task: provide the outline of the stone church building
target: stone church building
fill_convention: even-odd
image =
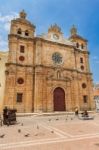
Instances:
[[[70,36],[68,39],[64,38],[61,28],[56,25],[51,25],[49,29],[47,34],[44,34],[40,36],[35,36],[35,26],[30,22],[26,18],[26,14],[23,10],[17,19],[12,20],[11,23],[10,34],[8,35],[9,47],[9,51],[8,60],[6,64],[6,81],[4,102],[4,106],[7,106],[11,108],[16,108],[18,112],[42,112],[65,111],[73,111],[77,106],[79,110],[83,110],[85,108],[92,110],[94,105],[93,102],[93,90],[92,75],[90,71],[89,60],[89,53],[87,47],[87,40],[82,37],[78,35],[77,30],[74,25],[70,31]]]

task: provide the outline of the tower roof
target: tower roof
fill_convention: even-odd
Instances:
[[[35,28],[35,25],[30,22],[30,21],[26,19],[27,14],[26,13],[23,9],[19,14],[19,17],[17,18],[12,20],[12,22],[16,23],[20,23],[29,25],[34,28]]]
[[[71,35],[69,39],[80,39],[86,42],[87,42],[87,40],[79,35],[77,33],[77,29],[74,24],[70,30]]]

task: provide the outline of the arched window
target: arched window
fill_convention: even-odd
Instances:
[[[82,43],[81,45],[81,49],[84,49],[84,45]]]
[[[25,32],[25,36],[29,36],[29,31],[27,29]]]
[[[79,43],[76,43],[76,47],[79,48]]]
[[[20,34],[21,36],[22,32],[20,27],[17,32],[17,34]]]
[[[82,64],[81,68],[82,72],[84,70],[84,66]]]

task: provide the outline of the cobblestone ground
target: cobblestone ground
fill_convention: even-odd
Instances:
[[[0,150],[99,150],[99,114],[94,114],[94,119],[92,120],[81,120],[79,119],[73,115],[65,115],[45,116],[39,116],[39,115],[24,117],[18,117],[17,120],[17,125],[5,126],[0,127]]]

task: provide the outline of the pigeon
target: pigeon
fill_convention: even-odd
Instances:
[[[25,137],[29,137],[30,134],[29,133],[24,135]]]
[[[51,133],[54,133],[54,131],[51,131]]]
[[[0,138],[4,138],[5,134],[1,134],[3,135],[0,135]]]
[[[51,119],[47,120],[50,121],[51,121]]]
[[[39,126],[37,124],[37,129],[39,129]]]
[[[21,133],[21,129],[18,129],[18,133]]]
[[[23,123],[20,125],[23,126]]]
[[[38,136],[38,134],[33,135],[36,136]]]

